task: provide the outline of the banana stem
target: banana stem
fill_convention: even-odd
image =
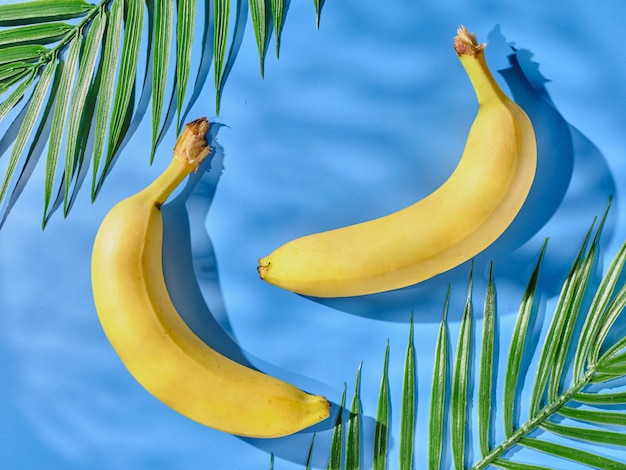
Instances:
[[[200,164],[210,152],[211,150],[206,141],[206,135],[209,129],[209,123],[206,117],[202,117],[187,124],[183,130],[174,148],[174,157],[184,163],[191,166],[193,171],[197,171]]]
[[[154,201],[156,206],[160,207],[182,181],[186,177],[192,172],[195,172],[211,150],[206,141],[206,137],[209,127],[209,123],[207,119],[203,117],[195,120],[187,124],[180,135],[174,148],[174,154],[171,162],[164,172],[147,187],[144,191],[149,193],[150,199]]]
[[[483,104],[492,99],[502,100],[506,96],[496,82],[487,65],[484,55],[485,43],[479,44],[475,34],[470,32],[463,26],[458,28],[457,35],[454,39],[454,48],[473,85],[479,104]]]

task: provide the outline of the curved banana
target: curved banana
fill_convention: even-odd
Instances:
[[[103,220],[95,239],[92,258],[92,281],[94,300],[101,324],[110,342],[129,371],[151,394],[178,412],[207,426],[237,435],[253,437],[276,437],[291,434],[329,417],[329,404],[325,398],[308,394],[289,384],[239,364],[221,355],[203,342],[189,329],[176,310],[169,297],[162,272],[162,220],[160,206],[189,173],[195,170],[210,150],[204,139],[209,126],[208,121],[202,118],[187,125],[178,141],[169,167],[146,188],[116,205]]]
[[[479,106],[477,114],[470,130],[462,157],[452,175],[434,192],[412,205],[386,216],[350,226],[306,236],[290,241],[260,260],[257,268],[261,278],[267,282],[300,294],[321,297],[337,297],[369,294],[391,290],[415,284],[458,266],[481,252],[499,237],[511,223],[522,206],[531,188],[536,169],[536,142],[533,127],[525,112],[508,98],[496,83],[488,68],[484,56],[485,44],[478,44],[476,36],[461,26],[454,40],[454,47],[475,91]]]

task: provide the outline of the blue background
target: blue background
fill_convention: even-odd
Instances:
[[[263,81],[260,77],[256,45],[248,15],[237,57],[224,88],[221,113],[215,117],[212,72],[187,117],[208,116],[212,123],[213,159],[164,210],[166,278],[175,302],[192,328],[208,342],[229,355],[338,403],[345,383],[350,398],[360,362],[367,462],[371,461],[370,445],[385,347],[389,340],[392,417],[390,468],[397,467],[401,383],[410,316],[414,317],[418,380],[416,468],[425,462],[433,353],[447,288],[451,284],[449,326],[453,351],[467,286],[469,263],[415,287],[378,295],[332,300],[308,299],[263,283],[256,273],[256,260],[291,238],[380,216],[410,204],[435,189],[455,167],[477,108],[474,94],[451,45],[457,26],[462,23],[488,43],[486,58],[502,88],[524,106],[536,126],[539,154],[538,174],[527,203],[517,220],[496,244],[475,259],[474,280],[475,345],[479,346],[482,306],[489,261],[495,259],[501,356],[505,357],[521,295],[545,238],[551,237],[542,270],[534,343],[541,345],[561,283],[593,218],[602,214],[611,193],[614,200],[602,241],[602,269],[626,237],[626,210],[621,193],[626,177],[626,141],[624,134],[626,99],[623,29],[626,7],[624,1],[428,2],[397,0],[389,2],[329,0],[323,8],[320,29],[316,30],[312,2],[291,2],[285,22],[280,59],[276,60],[271,42]],[[95,469],[245,469],[270,468],[270,452],[275,454],[275,469],[303,469],[312,436],[310,432],[275,440],[242,439],[200,426],[165,407],[137,384],[118,359],[101,330],[92,301],[89,270],[92,243],[101,219],[116,202],[142,188],[167,166],[176,137],[171,127],[149,167],[150,112],[131,135],[94,205],[89,202],[88,182],[81,190],[67,220],[56,212],[43,233],[40,228],[44,166],[41,160],[0,230],[0,468]],[[318,426],[312,462],[316,468],[326,466],[331,429]],[[517,458],[563,469],[563,462],[522,450]],[[626,462],[623,448],[578,445]],[[501,438],[501,409],[496,405],[496,439]],[[5,144],[0,167],[4,172],[8,155]],[[529,376],[521,399],[524,404],[533,374]],[[512,45],[517,49],[518,64],[511,63]],[[478,453],[474,438],[470,457],[475,461]],[[499,391],[505,363],[499,360]],[[199,47],[194,52],[194,64],[199,64]]]

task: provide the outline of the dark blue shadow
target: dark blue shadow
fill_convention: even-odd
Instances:
[[[190,175],[186,184],[174,198],[162,207],[163,219],[163,264],[165,281],[172,301],[183,319],[199,338],[226,357],[253,369],[258,369],[252,362],[264,364],[245,352],[238,344],[230,323],[223,299],[214,247],[205,225],[206,218],[224,167],[224,151],[215,138],[223,124],[212,123],[208,139],[212,152],[196,173]],[[297,434],[278,439],[258,439],[242,438],[251,444],[283,458],[304,464],[313,433],[331,429],[334,422],[332,418]],[[334,415],[340,407],[337,403],[331,403]],[[275,370],[274,366],[266,365]]]
[[[162,207],[163,219],[163,258],[164,276],[172,301],[189,327],[205,342],[222,354],[249,367],[252,366],[232,336],[232,330],[224,308],[212,241],[203,225],[223,169],[223,149],[216,143],[215,136],[221,126],[211,123],[209,142],[212,148],[212,153],[200,167],[197,173],[190,175],[186,184],[178,195]],[[210,280],[203,284],[211,286],[210,299],[206,300],[198,282],[199,277]],[[188,215],[194,214],[193,219]]]

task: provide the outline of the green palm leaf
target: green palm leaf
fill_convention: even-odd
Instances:
[[[155,24],[154,35],[152,89],[152,143],[150,160],[152,162],[160,133],[164,102],[167,87],[166,86],[168,75],[173,28],[174,16],[174,5],[172,1],[168,0],[155,0]]]
[[[565,325],[568,320],[568,315],[572,310],[576,303],[576,298],[580,281],[580,274],[584,260],[585,249],[591,234],[591,227],[586,235],[578,254],[569,272],[561,291],[552,321],[548,330],[547,336],[551,340],[545,342],[541,352],[533,389],[530,402],[530,416],[536,416],[539,412],[546,386],[548,383],[553,366],[557,360],[557,355],[560,348],[568,346],[561,343],[560,339],[563,335]]]
[[[344,383],[344,387],[339,408],[338,410],[331,441],[331,448],[329,460],[327,466],[327,470],[340,470],[342,467],[344,444],[344,434],[343,411],[345,405],[346,393],[346,387]]]
[[[230,0],[214,0],[214,77],[216,92],[216,114],[219,115],[220,109],[222,86],[222,78],[224,70],[224,63],[227,45],[228,33],[228,27],[230,12]]]
[[[93,157],[93,168],[91,192],[92,202],[98,193],[99,187],[106,176],[106,171],[103,172],[103,176],[99,181],[98,174],[106,145],[106,131],[108,125],[115,85],[117,66],[119,58],[123,24],[123,2],[118,0],[112,2],[108,17],[106,34],[102,52],[102,56],[100,65],[99,88],[95,120],[95,130]]]
[[[558,411],[558,415],[575,420],[588,423],[604,425],[615,425],[626,426],[626,413],[592,410],[589,409],[573,408],[565,406]]]
[[[2,56],[0,56],[0,64],[8,64],[22,61],[27,62],[34,62],[48,51],[48,49],[42,45],[33,44],[29,45],[20,45],[5,47],[2,50]]]
[[[587,356],[598,329],[602,321],[604,314],[616,288],[622,270],[626,261],[626,246],[624,246],[616,255],[607,271],[607,274],[600,284],[590,306],[588,314],[583,325],[575,357],[574,370],[574,377],[581,377],[587,361]]]
[[[91,10],[92,5],[83,0],[57,0],[53,1],[40,0],[28,2],[9,4],[0,6],[0,26],[9,26],[74,18],[81,17]]]
[[[387,341],[384,358],[382,375],[378,398],[376,421],[374,433],[373,456],[373,470],[385,470],[387,463],[387,457],[389,437],[390,415],[389,383],[388,378],[389,350],[389,341]]]
[[[179,0],[178,3],[176,47],[176,80],[178,93],[177,96],[177,119],[176,132],[178,135],[181,125],[182,111],[188,83],[191,68],[192,46],[194,31],[196,11],[196,0]]]
[[[67,23],[59,22],[52,22],[50,23],[36,24],[4,30],[0,32],[0,46],[20,44],[48,44],[56,41],[60,39],[72,30],[73,26]]]
[[[361,374],[362,362],[358,368],[355,389],[351,404],[346,440],[346,470],[358,470],[361,466],[361,426],[362,412],[360,400],[360,394]]]
[[[428,468],[435,470],[439,468],[441,463],[443,445],[446,401],[446,385],[448,381],[447,375],[448,349],[448,342],[447,317],[450,295],[450,289],[448,288],[442,319],[440,323],[437,340],[435,353],[430,410],[429,433],[429,445]]]
[[[92,82],[95,72],[95,67],[105,30],[106,22],[105,12],[101,10],[95,15],[84,43],[75,87],[73,93],[67,127],[66,152],[64,176],[64,217],[68,214],[70,199],[70,189],[73,177],[82,162],[88,135],[92,112],[87,112],[93,107],[88,104],[89,93],[92,89]]]
[[[313,433],[306,462],[305,470],[310,470],[313,451],[316,433]]]
[[[610,431],[562,425],[546,420],[541,424],[541,428],[553,434],[562,436],[582,441],[613,445],[626,446],[626,434]]]
[[[266,21],[269,11],[265,0],[250,0],[250,9],[252,21],[260,62],[260,71],[261,77],[264,77],[264,68],[268,37],[268,24]]]
[[[552,368],[551,377],[548,392],[548,396],[551,401],[554,401],[560,392],[560,383],[564,373],[567,354],[571,346],[572,335],[580,312],[582,303],[597,255],[599,239],[606,218],[607,212],[605,214],[601,221],[591,245],[580,267],[580,271],[576,276],[576,289],[572,301],[572,305],[568,306],[569,314],[567,319],[564,324],[563,332],[561,336],[560,347],[557,351],[555,363]]]
[[[22,79],[12,92],[7,99],[0,103],[0,120],[2,120],[17,104],[22,98],[33,82],[37,74],[37,70],[30,70],[26,76],[22,75],[15,81]],[[9,170],[8,169],[5,179],[10,179]],[[13,85],[14,81],[10,83]],[[2,197],[1,196],[0,201],[1,203]]]
[[[102,175],[106,175],[123,136],[129,113],[133,113],[131,99],[133,95],[137,71],[144,14],[142,0],[125,0],[125,14],[123,44],[121,54],[119,71],[111,115],[107,151],[101,175],[100,186],[102,179]]]
[[[525,438],[520,441],[520,444],[526,447],[567,460],[587,465],[593,468],[604,470],[624,470],[626,465],[605,457],[575,448],[538,439],[531,439]]]
[[[589,360],[592,365],[597,363],[601,364],[624,348],[624,343],[623,339],[619,341],[612,347],[607,350],[604,355],[600,356],[601,349],[610,331],[623,310],[626,306],[626,286],[623,286],[616,294],[607,307],[604,316],[601,321],[596,335],[594,337],[589,352]]]
[[[56,67],[56,63],[50,62],[43,71],[31,98],[23,121],[16,138],[8,164],[7,171],[0,190],[0,202],[4,198],[9,186],[11,178],[17,166],[18,161],[24,149],[38,118],[53,78]],[[15,97],[19,99],[24,94],[22,93]]]
[[[143,115],[137,113],[150,91],[152,99],[152,142],[149,163],[153,160],[157,146],[176,115],[176,133],[183,118],[183,106],[187,109],[200,97],[210,59],[214,64],[216,114],[220,112],[221,95],[227,76],[237,56],[235,49],[243,35],[247,17],[239,1],[234,31],[229,30],[231,0],[204,0],[205,18],[213,17],[213,21],[197,20],[197,0],[143,2],[139,0],[101,0],[95,5],[83,0],[38,0],[0,6],[0,90],[0,121],[16,110],[19,127],[0,188],[0,204],[9,191],[14,175],[26,180],[32,172],[17,171],[31,160],[25,144],[31,140],[31,151],[42,146],[49,140],[44,186],[44,226],[61,203],[66,217],[84,177],[84,162],[92,163],[91,199],[95,200],[131,130]],[[277,35],[277,49],[286,11],[285,0],[259,0],[251,4],[253,25],[261,62],[261,74],[270,31],[273,25]],[[203,25],[202,58],[191,98],[187,97],[188,82],[192,72],[195,29],[197,25]],[[136,85],[143,71],[142,100],[135,104]],[[43,132],[47,111],[52,111],[51,133]],[[174,24],[176,24],[175,64],[170,63]],[[21,191],[14,191],[3,215],[3,221]],[[212,40],[213,55],[204,55],[205,42]],[[94,142],[91,158],[85,155],[88,140]],[[232,32],[233,44],[226,61],[227,42]],[[142,43],[146,45],[145,63],[140,67]],[[171,96],[169,109],[163,120],[166,95]],[[60,172],[64,174],[61,184],[55,183]],[[170,73],[174,77],[173,84],[167,83]],[[24,96],[31,98],[21,107]]]
[[[27,62],[18,61],[0,65],[0,94],[4,93],[7,90],[14,84],[35,68],[37,65]]]
[[[319,28],[320,24],[321,12],[325,2],[325,0],[314,0],[314,4],[316,16],[316,28],[320,29]]]
[[[473,273],[470,273],[470,277],[466,302],[463,312],[457,345],[457,352],[453,374],[450,403],[452,450],[452,454],[455,467],[461,469],[465,468],[466,452],[466,437],[468,402],[468,391],[470,371],[470,364],[472,329],[472,279]]]
[[[514,420],[514,416],[516,409],[516,399],[518,388],[519,377],[528,329],[534,304],[536,288],[538,280],[541,261],[545,251],[547,242],[544,245],[523,296],[513,333],[508,357],[507,372],[505,380],[503,403],[503,409],[504,429],[506,437],[511,437],[516,427]]]
[[[491,262],[483,312],[483,323],[481,356],[482,360],[481,363],[479,383],[478,414],[479,442],[481,454],[486,456],[490,449],[492,407],[493,385],[494,358],[496,334],[496,300],[495,285],[493,281],[493,264]]]
[[[590,392],[579,392],[572,395],[572,400],[580,403],[592,405],[626,405],[626,392],[588,393]]]
[[[413,465],[413,457],[415,426],[415,412],[416,402],[415,398],[416,374],[415,353],[413,339],[414,332],[413,317],[411,317],[408,342],[405,356],[401,411],[399,454],[400,470],[410,470]]]
[[[46,166],[46,174],[44,192],[44,211],[42,225],[44,227],[53,186],[57,163],[64,132],[66,119],[77,69],[81,43],[79,37],[75,37],[69,44],[66,58],[64,63],[59,66],[60,74],[60,78],[52,121]]]
[[[543,246],[522,298],[508,351],[502,400],[504,440],[492,444],[492,398],[496,396],[495,355],[497,306],[492,266],[485,295],[479,381],[477,385],[478,407],[476,432],[467,434],[466,430],[473,424],[468,405],[470,398],[472,357],[472,275],[469,280],[467,297],[460,325],[454,369],[451,380],[447,371],[448,353],[447,323],[448,293],[435,349],[430,409],[428,469],[439,469],[444,459],[444,422],[450,421],[450,451],[454,469],[468,468],[469,436],[477,436],[481,457],[470,466],[476,470],[489,468],[542,470],[547,467],[518,461],[515,450],[522,447],[563,460],[562,469],[569,461],[600,469],[626,469],[626,463],[581,449],[579,444],[626,447],[626,431],[614,428],[626,426],[626,412],[605,406],[626,406],[626,392],[611,388],[616,379],[626,379],[626,337],[620,335],[614,340],[611,335],[626,305],[626,288],[623,270],[626,263],[626,242],[621,246],[592,293],[592,267],[596,265],[601,235],[608,208],[593,236],[590,228],[563,283],[545,339],[538,352],[535,382],[530,387],[531,411],[524,422],[517,423],[518,401],[523,390],[522,355],[529,356],[533,345],[529,340],[542,259],[548,255],[547,244]],[[400,450],[399,467],[411,469],[413,455],[415,389],[410,386],[414,381],[413,323],[411,319],[405,366],[405,376],[401,400]],[[385,468],[386,458],[378,450],[375,455],[379,465],[373,468]],[[379,401],[388,398],[388,385],[380,386]],[[376,419],[388,423],[388,414],[379,412]],[[449,385],[451,393],[449,408],[446,402],[446,390]],[[349,437],[347,446],[355,446],[358,442]],[[549,439],[553,436],[562,440],[558,444]],[[585,298],[591,299],[585,312]],[[387,348],[383,378],[387,369]]]
[[[284,21],[286,4],[286,0],[271,0],[271,5],[273,25],[274,30],[275,34],[276,54],[276,58],[279,58],[281,42],[282,32]]]
[[[515,462],[503,460],[498,459],[492,463],[495,467],[507,470],[553,470],[552,468],[535,465],[529,464],[527,463]]]

